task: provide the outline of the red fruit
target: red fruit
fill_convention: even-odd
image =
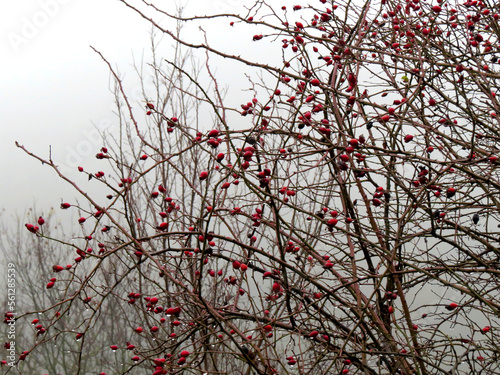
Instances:
[[[183,350],[180,354],[181,357],[188,357],[190,354],[190,352],[186,350]]]
[[[70,207],[71,205],[68,203],[61,203],[61,207],[62,209],[66,209]]]
[[[441,11],[441,7],[438,5],[434,5],[436,6],[432,6],[431,8],[433,12],[438,13]]]
[[[59,265],[54,265],[53,267],[53,271],[55,272],[59,272],[65,269],[63,268],[65,267],[63,267]]]
[[[488,333],[491,329],[491,327],[489,326],[485,326],[485,327],[481,329],[481,332],[484,334]]]
[[[311,85],[314,86],[318,86],[320,85],[320,81],[317,79],[312,79],[310,82]]]
[[[318,331],[314,330],[315,331],[311,331],[309,334],[309,337],[314,338],[312,337],[316,337],[319,333]]]
[[[140,357],[136,355],[132,357],[131,360],[135,362],[138,362],[140,359]]]
[[[167,316],[173,315],[174,313],[174,308],[167,308],[165,312]]]
[[[159,328],[160,327],[154,326],[150,328],[151,332],[155,333],[153,332],[158,332]]]
[[[78,221],[81,225],[82,224],[86,221],[86,218],[82,217],[78,219]]]
[[[279,283],[277,282],[275,282],[272,287],[273,292],[275,293],[279,293],[281,291],[281,287]]]
[[[240,268],[242,272],[245,272],[248,268],[249,267],[245,264],[241,264]]]
[[[216,129],[212,129],[208,134],[208,137],[214,138],[218,137],[219,133],[220,132]]]
[[[235,269],[239,269],[241,265],[241,263],[240,262],[235,260],[234,262],[233,260],[233,268]]]
[[[314,100],[315,98],[315,96],[314,95],[310,95],[306,97],[305,102],[308,103]]]
[[[142,160],[145,160],[149,157],[147,155],[143,155],[139,158]]]
[[[327,260],[323,266],[323,268],[328,269],[329,269],[333,268],[334,264],[329,260]]]
[[[178,364],[178,365],[182,365],[186,362],[186,358],[185,357],[181,357],[180,359],[179,357]]]
[[[118,349],[118,346],[116,345],[111,345],[110,348],[114,351]]]
[[[448,187],[446,194],[447,194],[447,198],[451,198],[455,195],[456,191],[456,189],[452,187],[450,187],[449,189]]]
[[[157,366],[163,366],[165,364],[166,360],[165,358],[157,358],[153,360],[154,364]]]
[[[53,287],[55,283],[51,281],[52,282],[49,282],[46,286],[47,289],[49,289]]]
[[[384,115],[381,117],[382,122],[383,121],[386,122],[390,120],[390,115],[388,114]]]
[[[224,153],[219,153],[216,158],[218,162],[221,162],[224,158],[225,154],[224,156]]]
[[[244,290],[240,288],[239,290],[239,294],[242,295],[246,294],[245,293],[245,291]]]
[[[32,225],[34,224],[27,224],[29,223],[25,224],[25,226],[30,232],[35,233],[39,230],[39,227],[37,226]]]
[[[327,225],[332,227],[336,225],[338,222],[339,221],[335,218],[330,218],[327,223]]]
[[[436,101],[435,100],[431,98],[430,100],[429,98],[429,105],[434,106],[436,105]]]
[[[450,311],[451,311],[457,308],[458,306],[458,304],[454,303],[450,303],[447,307],[446,305],[446,309]]]
[[[167,222],[163,222],[159,224],[158,229],[163,230],[167,230],[168,228],[168,224]]]
[[[45,220],[40,216],[38,220],[38,223],[41,227],[45,222]]]
[[[143,328],[141,327],[137,327],[135,330],[136,332],[140,334],[141,333],[143,332]]]
[[[393,306],[389,306],[388,309],[388,311],[391,315],[394,311],[394,310]]]
[[[351,139],[350,141],[349,139],[349,143],[352,147],[356,148],[358,146],[359,142],[357,139]]]
[[[410,143],[408,142],[412,141],[413,137],[414,136],[409,134],[405,136],[404,139],[405,143]]]
[[[208,176],[208,172],[206,171],[202,171],[199,176],[200,181],[201,180],[205,180]]]

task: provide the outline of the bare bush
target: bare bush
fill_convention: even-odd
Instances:
[[[178,44],[173,59],[155,55],[151,65],[154,90],[144,89],[144,110],[128,99],[123,80],[102,54],[115,79],[120,133],[105,135],[106,144],[98,155],[106,172],[81,171],[83,177],[106,188],[107,199],[87,194],[81,183],[60,173],[56,161],[32,154],[19,144],[20,148],[51,168],[86,200],[81,204],[69,203],[67,209],[83,211],[84,237],[73,243],[64,238],[56,240],[78,253],[74,264],[50,289],[52,299],[43,311],[45,333],[36,335],[34,349],[58,336],[81,334],[76,373],[82,373],[88,351],[86,336],[97,329],[111,337],[108,344],[122,354],[133,344],[127,364],[103,366],[105,373],[280,374],[436,374],[497,373],[499,349],[495,339],[499,313],[498,106],[497,95],[498,5],[482,2],[343,2],[277,6],[259,0],[241,14],[180,17],[149,2],[121,1]],[[235,53],[230,46],[213,46],[206,33],[199,44],[162,25],[172,19],[180,25],[201,22],[241,34],[241,46],[271,48],[283,54],[280,62]],[[238,109],[232,103],[232,87],[224,88],[211,63],[229,60],[240,64],[249,81],[248,96]],[[93,312],[76,327],[55,328],[87,305]],[[37,241],[46,241],[43,228],[31,227]],[[98,323],[105,317],[120,316],[109,321],[109,331]],[[32,312],[17,318],[26,321]]]

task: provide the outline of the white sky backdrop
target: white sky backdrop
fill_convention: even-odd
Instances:
[[[102,144],[95,143],[95,125],[116,121],[113,112],[113,98],[111,94],[108,68],[95,52],[91,51],[90,45],[101,51],[108,60],[119,67],[122,73],[131,68],[134,54],[139,60],[141,55],[149,52],[151,26],[127,7],[115,0],[25,0],[3,2],[0,7],[0,49],[2,53],[0,61],[0,176],[0,208],[4,208],[6,213],[22,212],[35,204],[42,211],[52,206],[57,207],[61,199],[69,201],[76,195],[50,168],[44,167],[15,147],[14,140],[18,141],[34,152],[47,157],[50,144],[54,160],[76,162],[69,154],[83,146],[82,139],[91,138],[85,145],[92,143],[93,150],[79,150],[82,155],[88,154],[91,160]],[[196,9],[196,13],[235,12],[242,11],[243,0],[191,0],[187,5],[187,9]],[[222,38],[228,44],[235,43],[225,29],[215,30],[214,38]],[[159,4],[175,9],[174,1],[160,1]]]

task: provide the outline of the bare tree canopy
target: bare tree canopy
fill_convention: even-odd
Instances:
[[[113,75],[120,131],[103,134],[103,147],[96,157],[103,166],[98,172],[81,165],[79,178],[69,178],[50,156],[34,155],[19,142],[18,147],[75,188],[79,198],[62,202],[50,218],[39,218],[34,209],[31,222],[2,244],[6,254],[18,240],[18,252],[7,254],[32,309],[5,315],[5,323],[14,322],[23,335],[15,343],[15,359],[3,363],[7,373],[34,373],[40,369],[67,374],[387,374],[499,374],[500,352],[495,330],[499,327],[500,204],[499,153],[500,106],[496,96],[500,78],[496,55],[500,50],[499,5],[489,1],[341,1],[313,0],[309,3],[279,5],[260,0],[227,14],[187,15],[159,2],[119,1],[151,22],[156,34],[175,44],[171,52],[163,54],[152,37],[153,60],[145,67],[137,67],[143,97],[141,103],[130,101],[125,80],[103,53],[95,51]],[[239,35],[238,46],[211,41],[210,30],[215,26],[224,33]],[[221,83],[235,63],[246,83],[239,88]],[[201,22],[200,40],[183,36],[183,28]],[[54,227],[57,220],[74,220],[74,234]],[[50,360],[55,342],[67,356],[65,361]],[[88,185],[100,186],[99,194],[87,192]],[[235,106],[234,91],[246,98]],[[44,282],[28,276],[35,268]]]

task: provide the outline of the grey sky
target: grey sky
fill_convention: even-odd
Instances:
[[[36,203],[38,207],[58,206],[60,199],[68,200],[75,196],[74,191],[56,176],[54,172],[26,155],[13,144],[16,140],[37,154],[47,157],[50,144],[53,158],[77,176],[76,168],[80,162],[87,166],[102,145],[97,140],[95,127],[104,128],[115,122],[108,68],[90,46],[96,47],[113,65],[118,66],[121,72],[133,76],[131,65],[134,57],[139,61],[143,53],[149,54],[151,26],[145,20],[116,0],[26,0],[3,4],[0,18],[2,58],[0,62],[1,85],[0,90],[0,151],[2,159],[0,170],[3,178],[0,187],[0,206],[10,212],[16,210],[20,212]],[[191,0],[187,5],[187,14],[195,14],[244,12],[243,0]],[[245,37],[240,33],[229,33],[229,20],[221,19],[209,33],[212,42],[219,46],[230,46],[237,52],[240,43],[235,43],[235,38]],[[225,77],[231,77],[230,69],[238,69],[242,76],[241,65],[224,64]],[[198,40],[201,35],[197,25],[192,24],[187,29],[188,36],[196,32]],[[161,3],[163,8],[175,12],[175,4],[170,2]],[[252,38],[250,30],[247,37]]]
[[[32,0],[4,4],[0,14],[2,58],[0,64],[1,85],[0,94],[1,131],[0,150],[3,161],[0,166],[3,179],[0,189],[1,196],[0,205],[10,211],[17,208],[21,210],[36,201],[39,206],[57,205],[60,199],[70,192],[49,168],[44,168],[15,147],[13,141],[17,140],[35,152],[48,155],[48,145],[52,146],[54,158],[64,158],[68,151],[77,147],[80,140],[94,130],[93,124],[112,119],[111,107],[112,99],[109,89],[109,74],[107,68],[89,45],[101,50],[110,60],[125,67],[132,61],[132,50],[140,54],[150,32],[147,24],[116,1],[104,0]]]

